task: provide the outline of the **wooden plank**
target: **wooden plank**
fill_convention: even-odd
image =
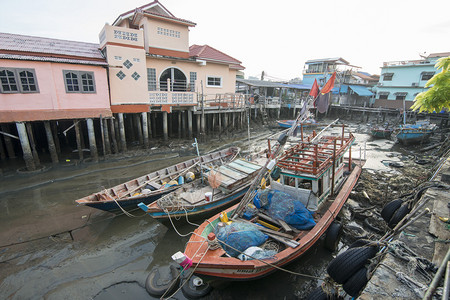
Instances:
[[[226,175],[229,177],[236,179],[234,180],[239,180],[244,178],[248,176],[231,169],[226,167],[227,166],[221,166],[218,170],[221,174]]]
[[[292,232],[293,230],[286,222],[282,220],[278,220],[280,223],[283,229],[287,232]]]
[[[239,218],[237,219],[245,223],[251,224],[255,226],[260,230],[264,232],[272,234],[278,236],[290,239],[293,239],[293,236],[289,234],[285,233],[283,233],[266,228],[255,224],[249,221]]]
[[[254,169],[256,171],[261,169],[262,167],[260,165],[250,162],[239,159],[240,160],[235,160],[234,163],[241,165],[248,168]]]
[[[249,168],[245,166],[240,165],[233,162],[233,163],[228,164],[227,166],[240,172],[244,173],[248,175],[255,173],[258,170],[252,169],[254,168]]]

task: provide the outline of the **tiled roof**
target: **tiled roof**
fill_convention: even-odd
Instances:
[[[197,58],[212,61],[227,63],[231,65],[236,68],[243,68],[241,65],[240,67],[241,61],[238,60],[214,48],[207,45],[192,45],[189,49],[189,56]]]
[[[25,52],[30,54],[35,53],[37,57],[41,54],[59,56],[57,55],[70,56],[71,58],[78,57],[85,59],[104,60],[99,50],[99,44],[63,40],[39,37],[5,33],[0,33],[0,52],[4,51],[13,52],[18,52],[22,54]]]
[[[75,59],[66,58],[52,57],[38,56],[24,55],[8,54],[4,54],[0,53],[0,59],[24,60],[35,61],[53,62],[64,63],[73,64],[94,65],[105,66],[109,65],[106,62],[89,60]]]
[[[168,10],[157,0],[150,3],[144,5],[135,9],[128,11],[119,15],[119,16],[113,23],[114,26],[121,22],[121,20],[131,17],[136,13],[141,12],[147,15],[166,18],[172,20],[184,23],[187,23],[193,26],[197,25],[194,22],[176,17]],[[164,13],[159,13],[155,10],[157,9]]]

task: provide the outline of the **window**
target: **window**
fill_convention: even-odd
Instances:
[[[207,86],[210,87],[222,87],[222,78],[220,77],[216,77],[208,76],[207,79]]]
[[[152,68],[147,68],[147,77],[148,87],[148,91],[154,91],[158,90],[156,88],[157,84],[156,79],[156,69]]]
[[[120,70],[117,74],[116,72],[116,76],[121,80],[126,77],[125,73],[121,71]]]
[[[165,28],[159,27],[157,27],[157,34],[162,35],[178,38],[180,38],[180,32],[175,30],[170,30]]]
[[[389,93],[390,92],[379,92],[378,95],[379,95],[378,99],[386,99],[387,101]]]
[[[63,70],[64,80],[67,93],[94,93],[96,92],[94,76],[94,73],[92,72],[81,71]]]
[[[140,75],[136,72],[135,72],[130,76],[133,76],[131,77],[137,81],[140,77]]]
[[[397,92],[393,94],[397,97],[396,98],[395,100],[405,100],[407,93],[408,92]]]
[[[386,73],[382,74],[383,76],[383,81],[392,81],[392,80],[394,73]]]
[[[3,68],[0,68],[0,93],[35,93],[39,92],[34,69]]]
[[[130,69],[133,65],[128,59],[122,64],[128,69]]]
[[[190,72],[190,91],[193,92],[195,91],[195,83],[197,79],[197,72]]]
[[[421,80],[423,81],[427,81],[433,77],[435,73],[436,72],[422,72],[421,75]]]

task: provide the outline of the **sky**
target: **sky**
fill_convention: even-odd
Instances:
[[[417,1],[391,0],[364,1],[358,0],[322,0],[318,1],[284,0],[271,1],[237,0],[220,1],[214,0],[159,0],[176,17],[192,21],[198,25],[190,29],[190,44],[209,45],[241,61],[244,68],[245,78],[252,76],[260,77],[263,70],[267,79],[289,80],[301,76],[306,60],[336,57],[342,57],[365,72],[373,74],[380,74],[382,62],[420,59],[419,54],[443,52],[450,52],[450,1],[446,0]],[[61,0],[0,0],[0,32],[28,35],[69,40],[98,43],[98,35],[105,23],[111,24],[122,13],[153,1],[150,0],[79,0],[75,1]]]

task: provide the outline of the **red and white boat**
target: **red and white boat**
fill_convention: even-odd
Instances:
[[[336,126],[332,129],[335,133],[329,135],[312,133],[308,136],[302,136],[298,143],[284,152],[275,162],[280,172],[279,181],[271,180],[268,188],[282,191],[301,201],[308,210],[312,212],[316,225],[308,230],[298,230],[288,225],[283,221],[273,219],[261,213],[249,220],[242,222],[257,222],[261,224],[266,224],[267,227],[259,227],[269,236],[269,240],[275,241],[279,248],[275,256],[265,259],[242,260],[230,256],[220,247],[215,250],[211,250],[208,244],[208,234],[211,239],[218,225],[224,220],[223,215],[221,221],[221,213],[217,214],[200,225],[191,236],[184,252],[193,262],[192,268],[196,275],[211,283],[216,280],[252,280],[265,276],[298,258],[314,245],[327,231],[337,216],[347,199],[358,179],[364,162],[360,159],[352,161],[351,152],[351,147],[355,139],[351,132],[345,132],[345,126],[336,130]],[[235,213],[239,204],[224,211],[230,221],[242,220],[242,212]]]

